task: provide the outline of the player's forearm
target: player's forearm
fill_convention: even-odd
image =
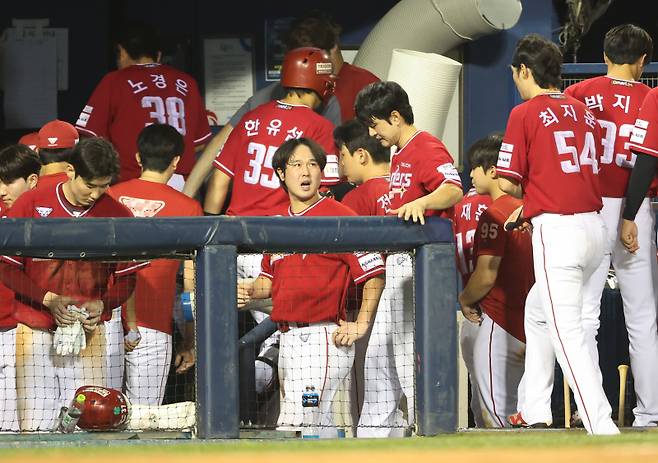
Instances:
[[[207,143],[201,155],[195,164],[187,179],[182,192],[190,197],[194,197],[203,183],[211,172],[213,162],[221,148],[224,144],[232,128],[229,123],[227,124]]]
[[[371,324],[375,317],[380,298],[384,288],[385,281],[383,276],[376,276],[365,282],[363,288],[363,297],[360,309],[356,321],[359,324],[363,324],[368,327]]]
[[[623,218],[627,220],[633,221],[641,205],[645,198],[655,174],[658,163],[658,158],[642,153],[637,153],[637,157],[627,188],[625,206],[623,212]]]
[[[195,288],[195,275],[194,260],[186,260],[183,265],[184,265],[183,270],[183,291],[194,292]]]
[[[39,304],[42,304],[48,291],[42,288],[29,278],[29,276],[19,268],[9,264],[0,263],[0,280],[7,288],[24,297]]]
[[[460,295],[459,299],[461,304],[469,306],[472,306],[476,304],[486,296],[493,287],[496,281],[497,273],[493,273],[489,271],[478,270],[477,266],[475,271],[470,278],[466,286]]]
[[[222,172],[214,168],[214,172],[209,183],[208,189],[204,203],[204,213],[218,214],[222,211],[227,194],[230,182],[230,178]]]
[[[443,210],[451,208],[463,198],[463,191],[458,185],[451,183],[444,183],[431,193],[421,198],[422,203],[424,204],[425,210]]]
[[[126,309],[124,314],[125,316],[125,325],[129,330],[133,330],[137,329],[137,321],[135,301],[135,292],[133,291],[126,301]]]
[[[252,287],[252,291],[250,295],[252,299],[266,299],[271,296],[272,282],[270,279],[262,276],[259,276],[254,282]]]
[[[523,193],[521,184],[517,181],[513,179],[505,177],[499,177],[498,182],[499,187],[503,192],[512,196],[516,198],[521,199]]]
[[[106,293],[100,298],[104,305],[104,311],[110,311],[126,302],[135,289],[136,279],[136,274],[130,274],[119,278],[108,288]]]

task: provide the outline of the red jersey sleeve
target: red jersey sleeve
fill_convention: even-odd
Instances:
[[[528,173],[528,154],[526,148],[527,144],[523,122],[523,110],[522,105],[514,108],[510,114],[505,132],[504,138],[499,153],[497,163],[497,172],[504,177],[512,177],[519,181],[526,177]]]
[[[371,212],[371,208],[369,208],[365,196],[356,191],[361,187],[357,187],[357,188],[350,191],[342,198],[341,203],[353,210],[357,215],[362,216],[368,216],[373,215]]]
[[[223,172],[231,178],[235,177],[236,167],[236,159],[242,146],[244,146],[244,142],[242,139],[242,132],[241,127],[236,127],[232,131],[223,147],[221,148],[214,161],[214,167]],[[244,123],[241,119],[239,126]]]
[[[444,183],[452,183],[462,187],[461,179],[457,170],[454,165],[451,157],[445,148],[441,147],[440,149],[425,158],[419,169],[420,176],[420,180],[426,190],[431,192],[435,190]]]
[[[259,276],[262,276],[272,280],[274,277],[273,271],[271,263],[271,254],[264,254],[263,257],[261,264],[261,271]]]
[[[95,89],[87,103],[80,114],[78,119],[75,125],[78,130],[93,136],[103,137],[107,138],[110,130],[110,122],[111,104],[112,97],[111,93],[112,85],[111,81],[113,73],[107,75],[103,78]]]
[[[340,182],[337,149],[333,137],[333,124],[327,121],[327,123],[320,126],[318,128],[314,133],[309,135],[309,137],[318,143],[325,151],[327,158],[327,162],[322,174],[321,185],[334,185]]]
[[[350,268],[350,273],[355,283],[358,284],[364,282],[373,277],[384,274],[385,270],[385,263],[380,253],[354,253],[352,254],[346,254],[347,262]]]
[[[490,209],[486,209],[482,214],[478,223],[475,240],[476,255],[477,257],[485,255],[492,256],[503,257],[505,249],[507,236],[504,227],[504,223],[492,213]]]
[[[648,93],[643,101],[642,105],[635,123],[629,145],[631,151],[650,155],[658,158],[658,92],[654,89]]]

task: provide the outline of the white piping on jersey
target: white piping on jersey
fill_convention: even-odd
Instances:
[[[216,159],[212,162],[215,164],[222,167],[224,169],[228,172],[229,172],[231,176],[235,177],[235,176],[234,172],[227,168],[226,166]]]
[[[65,202],[68,202],[65,198],[63,202],[60,193],[60,186],[62,186],[62,193],[63,191],[63,182],[59,182],[56,187],[56,194],[58,201],[62,207],[71,217],[75,218],[79,218],[85,215],[95,206],[96,202],[92,203],[92,205],[82,211],[80,214],[76,215],[66,206]]]
[[[602,77],[605,77],[611,80],[626,82],[633,84],[637,84],[639,82],[634,80],[629,80],[621,78],[614,77],[607,75],[606,75]]]
[[[629,150],[630,150],[634,148],[638,151],[647,154],[651,154],[655,156],[658,156],[658,150],[653,149],[643,145],[634,143],[630,143],[628,144]]]
[[[195,144],[199,143],[203,141],[212,135],[211,131],[210,133],[209,131],[208,133],[200,138],[193,140],[193,144]]]
[[[124,275],[131,274],[143,267],[147,267],[150,266],[150,261],[145,262],[137,263],[136,264],[126,268],[120,270],[116,270],[114,273],[115,275],[120,276]]]
[[[299,107],[311,109],[309,106],[302,104],[297,104],[287,103],[280,100],[276,100],[277,103],[288,106],[295,107]]]
[[[3,255],[4,256],[0,256],[0,260],[4,260],[12,264],[22,268],[23,267],[23,263],[9,256]]]
[[[418,130],[417,132],[413,134],[411,138],[406,142],[404,146],[398,149],[392,156],[396,156],[400,154],[411,142],[414,138],[416,138],[421,132],[425,132],[422,130]]]
[[[77,130],[85,132],[92,135],[92,136],[97,137],[99,136],[94,132],[88,129],[82,127],[78,125],[77,125],[75,126]]]
[[[323,196],[317,202],[298,213],[293,213],[290,207],[292,206],[289,206],[288,210],[289,216],[300,216],[304,215],[319,204],[327,198]]]
[[[523,176],[519,173],[515,171],[507,169],[505,169],[497,167],[497,171],[501,171],[500,172],[509,174],[520,179],[523,179]]]

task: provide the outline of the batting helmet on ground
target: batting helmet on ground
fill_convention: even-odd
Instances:
[[[79,387],[75,394],[75,398],[82,394],[85,398],[83,412],[77,424],[80,429],[87,430],[112,430],[119,429],[128,422],[130,412],[130,405],[124,394],[117,390],[98,386],[88,386]]]
[[[333,65],[327,52],[321,49],[312,47],[304,47],[291,50],[285,55],[281,72],[281,86],[288,88],[300,88],[309,89],[315,91],[325,103],[330,98],[334,90],[336,77],[333,73]]]

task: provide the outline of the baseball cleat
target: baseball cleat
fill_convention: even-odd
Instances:
[[[520,412],[514,414],[507,417],[507,422],[514,428],[548,428],[550,424],[541,422],[535,423],[530,424],[526,422]]]

